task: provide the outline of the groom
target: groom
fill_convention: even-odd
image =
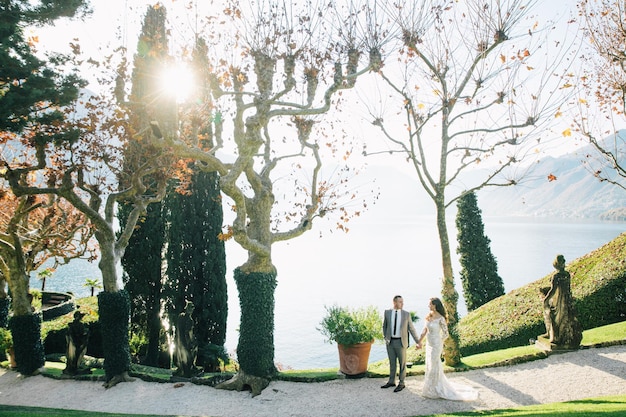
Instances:
[[[395,386],[396,364],[399,364],[399,383],[393,392],[398,392],[404,389],[404,384],[406,372],[406,351],[409,344],[409,332],[417,344],[420,348],[419,337],[411,320],[410,313],[402,309],[403,307],[403,300],[401,296],[397,295],[393,298],[393,309],[384,310],[383,333],[386,344],[390,367],[390,373],[388,382],[380,388],[387,388]]]

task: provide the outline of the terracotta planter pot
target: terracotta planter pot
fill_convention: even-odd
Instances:
[[[340,368],[339,366],[341,372],[347,375],[357,375],[367,373],[368,362],[372,344],[374,342],[366,342],[353,345],[338,345]]]

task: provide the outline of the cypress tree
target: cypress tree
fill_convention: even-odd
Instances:
[[[189,194],[182,194],[174,191],[170,192],[165,203],[168,228],[167,233],[167,288],[168,298],[165,305],[170,323],[176,323],[176,319],[184,307],[186,301],[192,301],[195,307],[193,314],[195,339],[198,345],[198,355],[196,363],[207,371],[217,370],[220,359],[226,361],[227,357],[224,347],[226,337],[227,299],[225,252],[224,242],[219,239],[223,218],[218,176],[216,172],[207,173],[196,170],[192,176]]]
[[[143,353],[142,363],[156,367],[159,363],[159,356],[164,339],[160,314],[162,287],[162,259],[161,255],[165,242],[164,226],[161,215],[161,203],[155,203],[147,207],[147,214],[133,234],[121,262],[124,270],[123,277],[124,284],[130,299],[131,333],[140,339],[145,339],[147,343],[146,349]],[[130,208],[126,205],[121,205],[118,214],[121,222],[125,222]]]
[[[456,220],[458,246],[457,252],[460,256],[461,271],[460,272],[466,306],[469,312],[496,298],[504,294],[504,286],[502,278],[497,273],[497,262],[490,249],[490,240],[484,233],[484,227],[480,210],[475,193],[471,192],[462,196],[457,203],[458,210]]]
[[[131,301],[131,332],[141,339],[147,339],[147,348],[142,363],[154,366],[158,364],[158,360],[164,338],[161,319],[162,277],[163,264],[162,255],[165,242],[165,227],[162,217],[162,203],[154,203],[147,207],[147,213],[131,237],[122,260],[124,271],[123,280]],[[139,131],[147,128],[152,118],[159,114],[161,120],[172,121],[176,116],[176,104],[171,98],[163,94],[158,82],[163,63],[169,59],[168,50],[165,8],[148,6],[134,59],[130,105],[133,110],[134,123]],[[121,204],[118,213],[121,223],[125,222],[131,207]],[[134,143],[130,146],[142,146],[141,143]]]
[[[168,298],[164,304],[170,323],[174,323],[184,307],[186,301],[192,301],[195,307],[193,314],[195,334],[198,350],[196,364],[208,372],[217,370],[220,360],[227,362],[228,356],[224,348],[226,338],[227,300],[225,245],[220,236],[223,220],[223,212],[218,172],[203,172],[197,167],[190,163],[188,167],[190,172],[189,183],[183,186],[179,183],[173,183],[165,203],[166,222],[168,226],[167,235],[167,286]],[[200,148],[210,149],[214,146],[215,138],[221,130],[221,119],[218,112],[216,115],[207,114],[205,109],[213,107],[205,104],[211,99],[202,96],[209,86],[205,86],[196,90],[201,93],[191,101],[204,104],[199,106],[192,104],[189,110],[195,114],[192,129],[198,132]],[[209,66],[205,44],[200,38],[197,42],[192,64],[197,79],[206,81],[206,75],[202,74]]]

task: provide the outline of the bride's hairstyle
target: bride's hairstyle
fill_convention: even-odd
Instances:
[[[447,319],[447,314],[444,306],[439,298],[434,297],[430,299],[430,302],[435,306],[435,310],[442,316],[446,319]]]

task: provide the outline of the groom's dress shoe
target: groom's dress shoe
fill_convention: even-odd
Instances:
[[[389,383],[390,382],[386,383],[387,384],[381,386],[381,388],[386,388],[393,387],[396,385],[393,383]]]
[[[401,384],[399,384],[394,390],[394,392],[398,392],[402,391],[405,387],[405,385]]]

